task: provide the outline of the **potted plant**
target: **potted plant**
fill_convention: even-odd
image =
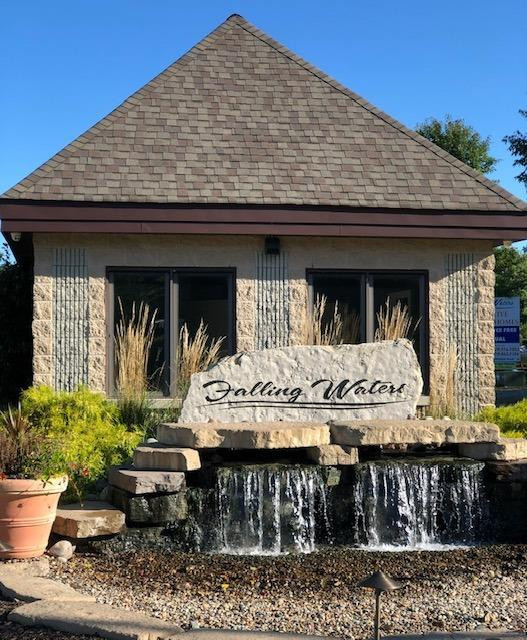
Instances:
[[[56,453],[60,447],[59,443],[52,441],[44,430],[40,429],[30,422],[19,407],[17,410],[9,409],[0,416],[0,559],[38,557],[44,553],[55,517],[60,494],[67,488],[68,478],[61,467],[60,458]]]

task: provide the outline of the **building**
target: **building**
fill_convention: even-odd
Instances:
[[[414,338],[427,389],[444,385],[444,355],[451,345],[459,352],[459,393],[466,413],[494,401],[493,247],[503,241],[527,238],[526,204],[385,114],[234,14],[191,50],[73,142],[4,194],[0,204],[2,228],[17,253],[34,263],[34,382],[68,390],[82,383],[111,394],[114,388],[113,334],[121,303],[128,310],[133,301],[144,301],[157,310],[155,341],[150,363],[153,385],[160,395],[170,396],[175,386],[170,367],[183,321],[193,329],[202,317],[212,335],[225,337],[225,352],[301,343],[306,308],[322,293],[356,321],[357,340],[373,340],[377,310],[389,299],[407,305],[417,326]]]

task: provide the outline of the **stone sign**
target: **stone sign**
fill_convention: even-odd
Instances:
[[[298,346],[239,353],[231,357],[225,358],[205,372],[193,375],[188,394],[182,406],[180,422],[303,421],[326,421],[338,419],[404,419],[415,414],[416,406],[422,390],[422,378],[418,361],[410,341],[402,340],[356,345],[322,346]]]

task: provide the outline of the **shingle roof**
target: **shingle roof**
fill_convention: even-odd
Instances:
[[[379,110],[236,15],[232,16],[192,49],[108,115],[2,196],[19,199],[120,202],[353,206],[364,207],[507,211],[523,210],[526,204]]]

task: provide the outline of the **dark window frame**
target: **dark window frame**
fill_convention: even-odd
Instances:
[[[429,388],[430,362],[429,305],[429,270],[379,269],[353,269],[331,268],[307,268],[306,273],[306,278],[308,285],[308,303],[311,309],[314,303],[314,291],[313,284],[314,276],[319,275],[351,276],[355,275],[360,278],[361,296],[361,306],[365,311],[360,318],[360,340],[366,342],[372,342],[374,338],[375,324],[375,313],[373,277],[378,276],[387,276],[402,275],[418,277],[419,293],[419,306],[421,320],[419,334],[420,360],[424,384],[423,393],[427,395]]]
[[[107,266],[106,271],[105,306],[106,310],[106,388],[107,394],[111,397],[116,396],[115,379],[115,356],[114,341],[115,307],[114,282],[113,273],[163,273],[165,277],[165,302],[166,308],[165,329],[165,352],[168,356],[168,362],[173,363],[177,349],[177,343],[180,329],[178,325],[179,305],[178,274],[187,274],[199,276],[223,274],[227,276],[228,296],[228,324],[230,328],[230,334],[227,338],[227,350],[229,354],[235,354],[237,346],[236,321],[236,285],[237,275],[235,267],[135,267]],[[152,397],[174,397],[176,390],[176,382],[170,364],[164,371],[162,389],[157,393],[153,393]]]

